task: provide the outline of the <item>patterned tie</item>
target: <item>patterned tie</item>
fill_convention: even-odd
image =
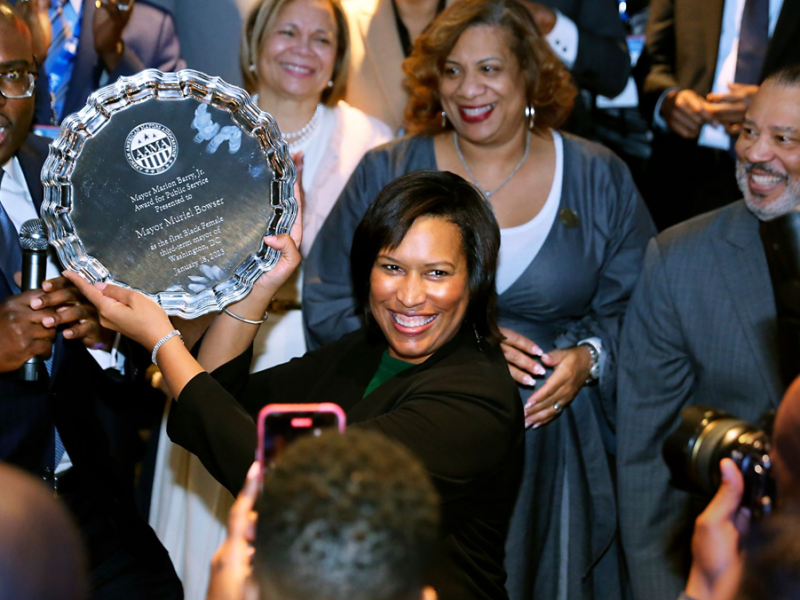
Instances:
[[[60,120],[77,49],[78,37],[80,33],[80,19],[69,0],[51,0],[51,7],[49,12],[52,28],[52,40],[45,63],[52,100],[53,109],[58,119]]]
[[[767,50],[769,39],[769,0],[746,0],[741,23],[736,65],[735,82],[746,84],[758,84]]]
[[[18,233],[13,223],[4,208],[0,201],[0,266],[2,266],[3,273],[11,290],[15,294],[19,293],[20,289],[14,281],[13,277],[16,272],[20,270],[22,262],[22,251],[20,246]],[[0,186],[2,185],[2,181],[5,171],[0,167]]]

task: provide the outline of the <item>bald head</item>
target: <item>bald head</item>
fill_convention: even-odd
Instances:
[[[30,32],[28,27],[25,23],[15,11],[13,6],[9,4],[6,0],[0,0],[0,27],[8,27],[14,29],[24,36],[30,37]]]
[[[49,600],[56,598],[67,600],[83,600],[86,596],[83,551],[77,529],[67,511],[53,496],[52,492],[42,482],[11,466],[0,463],[0,533],[0,600]]]

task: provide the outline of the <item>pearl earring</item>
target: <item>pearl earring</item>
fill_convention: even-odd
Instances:
[[[447,124],[447,117],[446,113],[443,109],[441,112],[441,122],[442,128],[446,128]]]
[[[251,63],[248,68],[248,69],[250,73],[255,74],[257,70],[256,65],[252,63]]]
[[[329,80],[327,84],[327,88],[333,88],[334,84],[333,80]]]

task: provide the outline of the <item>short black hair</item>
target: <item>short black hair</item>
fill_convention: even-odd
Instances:
[[[495,344],[503,339],[497,324],[496,311],[497,296],[495,279],[500,242],[499,228],[490,205],[477,188],[456,174],[442,171],[414,171],[396,179],[384,187],[366,213],[355,232],[350,256],[352,281],[356,299],[370,322],[372,321],[369,309],[370,277],[376,259],[381,250],[397,248],[415,221],[422,217],[437,217],[448,221],[459,227],[468,270],[469,290],[469,302],[466,319],[487,342]]]
[[[300,439],[288,448],[265,478],[263,491],[255,506],[258,514],[254,561],[254,575],[263,595],[269,589],[282,600],[411,600],[419,597],[431,552],[439,536],[439,499],[427,474],[408,450],[376,432],[348,428],[344,436],[330,429],[317,437],[308,436]]]
[[[782,67],[770,73],[765,80],[787,87],[800,87],[800,63]]]
[[[771,515],[752,529],[746,540],[744,568],[736,600],[795,600],[800,597],[800,515],[788,512]]]

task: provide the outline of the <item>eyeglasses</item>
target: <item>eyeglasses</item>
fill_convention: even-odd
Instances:
[[[0,95],[8,99],[18,99],[31,97],[34,93],[36,74],[28,71],[10,71],[0,73]]]

